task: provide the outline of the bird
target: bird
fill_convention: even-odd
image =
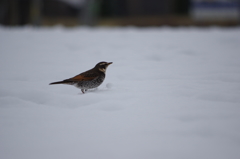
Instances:
[[[95,67],[89,70],[79,74],[71,78],[56,82],[53,82],[48,85],[62,84],[66,84],[75,86],[81,90],[83,94],[89,89],[95,88],[102,84],[103,80],[104,81],[106,74],[106,70],[109,65],[113,63],[111,62],[100,62],[96,64]]]

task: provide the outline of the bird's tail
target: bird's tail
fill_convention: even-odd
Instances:
[[[69,84],[65,81],[59,81],[57,82],[53,82],[48,85],[59,84]]]

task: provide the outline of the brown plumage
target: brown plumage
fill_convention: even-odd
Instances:
[[[71,78],[56,82],[50,83],[50,85],[57,84],[66,84],[73,85],[81,89],[82,93],[84,93],[89,89],[98,87],[104,80],[105,78],[105,74],[107,67],[113,62],[99,62],[95,67],[89,70]]]

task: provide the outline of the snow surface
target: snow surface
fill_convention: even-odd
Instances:
[[[10,28],[0,27],[0,143],[0,159],[7,159],[240,159],[240,28],[170,28],[166,27],[154,28],[136,28],[132,27],[120,28],[88,28],[82,27],[69,29],[60,26],[51,28]],[[91,68],[100,61],[114,62],[108,68],[105,81],[98,89],[89,91],[85,94],[75,87],[66,85],[47,85],[52,82],[72,77]]]

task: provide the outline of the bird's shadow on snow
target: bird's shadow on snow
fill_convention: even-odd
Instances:
[[[104,87],[100,88],[90,89],[84,93],[81,92],[81,91],[75,94],[55,94],[53,97],[52,101],[50,101],[50,105],[57,107],[65,108],[74,109],[82,107],[90,106],[91,105],[95,105],[102,102],[103,101],[109,100],[108,97],[109,97],[107,91],[108,92],[112,91],[108,88]],[[99,105],[101,105],[100,103]]]
[[[83,95],[93,93],[100,93],[110,91],[110,89],[106,88],[99,88],[101,89],[97,88],[93,88],[95,89],[90,89],[85,92],[86,93],[79,92],[78,95]]]

